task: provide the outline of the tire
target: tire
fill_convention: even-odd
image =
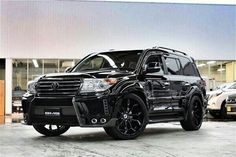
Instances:
[[[185,118],[185,120],[180,121],[180,123],[183,129],[187,131],[190,131],[199,130],[202,124],[203,120],[203,107],[201,99],[197,96],[193,96],[190,102],[187,112],[187,118]]]
[[[41,134],[45,135],[46,136],[58,136],[66,132],[70,127],[71,126],[57,125],[42,125],[34,124],[33,126],[35,130]],[[55,127],[56,127],[56,129],[52,128]]]
[[[224,100],[221,106],[220,114],[220,118],[224,119],[228,118],[227,114],[227,110],[225,106],[226,104],[226,103]]]
[[[136,138],[137,137],[143,132],[147,124],[147,110],[145,104],[141,98],[135,94],[129,93],[131,94],[126,95],[119,100],[117,104],[118,106],[117,112],[115,114],[118,119],[115,126],[113,127],[104,127],[104,129],[107,134],[115,139],[127,140]]]
[[[214,118],[217,119],[221,118],[220,112],[218,111],[219,112],[213,111],[209,111],[210,115]]]

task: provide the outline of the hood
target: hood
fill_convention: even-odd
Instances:
[[[209,95],[215,95],[215,94],[223,92],[221,89],[217,89],[219,90],[210,91],[205,94]]]
[[[41,78],[43,77],[50,78],[69,78],[73,77],[88,78],[116,78],[121,77],[135,75],[131,72],[123,71],[90,71],[92,72],[80,73],[81,72],[73,73],[55,73],[43,75]]]

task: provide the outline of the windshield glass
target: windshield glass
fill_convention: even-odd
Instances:
[[[231,86],[235,84],[233,83],[226,83],[224,84],[223,84],[217,87],[216,89],[227,89],[231,87]]]
[[[100,53],[96,55],[94,55],[80,62],[72,71],[73,72],[92,71],[107,70],[111,70],[115,69],[122,70],[134,71],[136,67],[138,61],[142,52],[142,50],[137,50],[135,51],[124,51],[108,52]]]

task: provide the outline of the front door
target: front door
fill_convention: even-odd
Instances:
[[[146,59],[145,64],[143,65],[147,65],[151,62],[155,62],[159,64],[160,66],[161,67],[159,72],[147,73],[146,72],[145,79],[145,84],[144,82],[145,89],[144,87],[150,106],[150,112],[153,113],[157,112],[160,110],[164,110],[171,106],[171,98],[170,83],[167,77],[166,78],[164,67],[162,58],[160,52],[158,55],[158,52],[151,52]]]

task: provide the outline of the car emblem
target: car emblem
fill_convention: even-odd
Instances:
[[[59,83],[58,82],[54,82],[51,84],[51,88],[54,90],[58,89],[59,87]]]

